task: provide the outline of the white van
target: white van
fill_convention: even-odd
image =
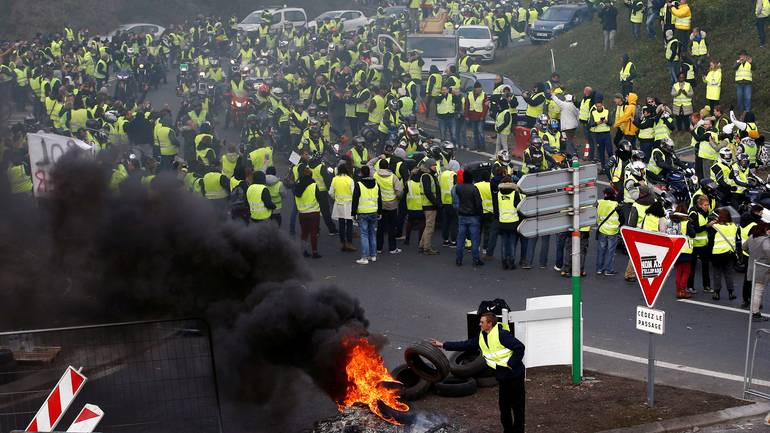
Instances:
[[[285,24],[290,23],[295,27],[305,27],[307,24],[307,16],[305,10],[301,8],[277,8],[273,7],[254,11],[244,18],[236,27],[240,30],[248,32],[256,31],[263,22],[266,13],[271,15],[269,24],[271,30],[275,30],[283,28]]]

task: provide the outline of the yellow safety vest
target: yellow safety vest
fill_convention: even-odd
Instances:
[[[469,104],[469,111],[480,113],[484,112],[483,111],[483,105],[486,95],[483,91],[477,96],[473,96],[475,95],[471,91],[467,97]]]
[[[514,204],[515,198],[518,192],[512,191],[508,193],[497,192],[497,198],[499,213],[498,219],[500,223],[514,223],[520,220],[519,219],[518,210]]]
[[[632,11],[630,15],[630,22],[633,23],[642,23],[643,19],[644,12],[644,8],[641,9],[637,11]]]
[[[221,156],[222,175],[223,173],[228,179],[233,177],[239,155],[236,153],[234,154],[226,153]],[[236,159],[231,159],[233,155]]]
[[[161,155],[169,156],[176,155],[178,151],[177,147],[173,144],[169,138],[169,133],[172,131],[171,128],[165,126],[161,126],[155,129],[155,143],[160,149]]]
[[[479,346],[482,352],[482,355],[489,367],[495,369],[499,366],[506,368],[508,367],[508,362],[513,353],[511,350],[502,345],[500,341],[499,334],[501,325],[497,325],[491,329],[485,341],[482,331],[479,336]]]
[[[625,66],[625,67],[621,69],[619,73],[620,81],[625,81],[630,77],[631,73],[631,69],[633,65],[633,63],[632,62],[628,62]]]
[[[597,222],[601,224],[599,228],[599,232],[608,236],[617,235],[620,229],[620,217],[617,211],[618,201],[602,199],[597,202]]]
[[[589,98],[584,98],[580,104],[579,116],[579,120],[587,122],[589,119],[592,105]]]
[[[721,69],[709,71],[704,78],[706,85],[706,99],[710,100],[719,101],[721,94],[721,89],[722,73]]]
[[[494,212],[492,200],[491,184],[487,181],[476,182],[475,185],[478,190],[482,200],[483,213],[487,214]]]
[[[452,199],[451,190],[455,183],[455,173],[450,170],[445,170],[440,174],[439,179],[439,183],[441,194],[441,203],[444,205],[452,205]]]
[[[665,138],[670,137],[670,130],[665,120],[661,118],[655,123],[654,130],[654,138],[656,141],[661,140]]]
[[[246,194],[246,198],[249,205],[251,219],[257,221],[263,221],[269,219],[272,213],[271,210],[266,207],[262,199],[262,194],[266,187],[265,185],[257,184],[251,184],[247,190]]]
[[[673,43],[677,41],[677,39],[672,39],[672,40],[666,43],[665,55],[668,62],[669,58],[670,60],[673,53],[672,47]],[[674,57],[673,61],[679,61],[679,54],[676,54],[678,55]]]
[[[353,202],[352,201],[352,178],[347,175],[337,175],[332,180],[332,187],[334,190],[334,201],[340,204],[349,203]]]
[[[636,227],[638,228],[642,228],[642,224],[645,216],[646,216],[646,212],[649,207],[648,205],[643,205],[636,202],[635,201],[632,205],[637,211],[637,216]]]
[[[368,149],[364,148],[362,149],[362,153],[359,154],[358,150],[355,147],[351,149],[351,157],[353,164],[354,168],[359,168],[364,164],[362,163],[368,162],[369,158]]]
[[[693,247],[699,247],[706,246],[708,243],[708,234],[706,230],[697,233],[693,241]],[[708,220],[700,212],[696,212],[698,220],[698,226],[705,226]]]
[[[272,212],[274,214],[280,214],[282,207],[282,197],[280,193],[281,182],[279,181],[267,186],[269,192],[273,203],[275,207]]]
[[[445,94],[447,95],[442,95],[437,105],[437,114],[452,114],[455,112],[455,108],[453,99],[453,95],[450,93]]]
[[[691,50],[692,55],[697,57],[698,56],[704,56],[708,54],[708,50],[707,48],[705,39],[702,38],[700,41],[692,41]]]
[[[320,206],[316,198],[316,184],[314,183],[309,185],[301,195],[300,197],[295,197],[296,206],[299,213],[305,213],[320,212]]]
[[[373,96],[372,100],[374,101],[375,105],[373,110],[369,114],[368,121],[372,123],[379,124],[382,120],[384,115],[386,103],[386,99],[378,94]]]
[[[647,170],[651,172],[656,175],[660,174],[662,167],[658,166],[654,158],[657,153],[663,155],[663,151],[659,148],[655,147],[651,153],[650,159],[647,165]]]
[[[33,183],[30,175],[26,172],[24,165],[12,165],[7,168],[6,172],[8,180],[10,184],[12,194],[17,194],[32,192]]]
[[[686,95],[692,91],[692,86],[687,82],[680,83],[678,82],[673,85],[673,88],[678,92],[684,90],[686,94],[678,94],[674,97],[673,104],[674,108],[678,107],[691,106],[692,104],[692,97]]]
[[[512,120],[513,116],[512,110],[508,109],[509,110],[504,110],[499,113],[498,114],[495,121],[495,125],[496,129],[500,128],[505,123],[505,117],[506,113],[511,113],[509,120]],[[512,127],[513,122],[509,121],[505,126],[499,133],[503,135],[510,135]]]
[[[316,184],[319,191],[323,192],[328,190],[326,184],[322,175],[322,168],[325,169],[324,164],[318,164],[317,166],[311,169],[313,178]]]
[[[731,223],[724,224],[718,223],[713,225],[713,227],[716,232],[714,235],[714,241],[712,249],[712,254],[721,254],[733,251],[735,251],[736,245],[736,237],[738,232],[738,228],[734,223],[730,222]]]
[[[608,132],[612,129],[609,124],[609,110],[605,109],[601,112],[595,110],[591,111],[591,116],[596,125],[590,128],[590,132],[597,133]],[[603,119],[606,123],[600,124],[599,122]]]
[[[536,118],[541,114],[543,113],[543,105],[545,104],[533,105],[529,105],[528,103],[528,106],[526,110],[526,115],[529,117]],[[543,92],[539,92],[532,96],[532,100],[533,99],[539,96],[543,96]]]
[[[422,186],[420,182],[413,180],[409,180],[408,184],[407,199],[407,209],[411,211],[421,211],[423,208],[423,199]]]
[[[221,185],[220,181],[222,174],[218,172],[208,172],[203,177],[203,185],[205,189],[205,198],[211,200],[223,199],[227,198],[227,192]]]
[[[739,65],[735,73],[735,82],[743,81],[747,81],[751,82],[753,80],[752,69],[752,64],[748,62]]]
[[[374,178],[379,188],[382,198],[383,202],[389,202],[394,201],[397,199],[394,186],[394,181],[395,175],[391,174],[390,176],[383,176],[378,173],[375,173]]]
[[[682,248],[681,253],[684,254],[691,254],[693,250],[693,240],[687,234],[687,225],[690,221],[681,221],[680,224],[680,234],[686,237],[686,241]]]
[[[709,160],[714,161],[718,159],[718,154],[716,150],[712,146],[708,140],[701,142],[699,148],[698,153],[698,157]],[[713,138],[714,140],[718,140],[718,132],[708,132]]]
[[[752,222],[747,225],[748,226],[742,227],[741,227],[739,232],[740,236],[742,242],[746,242],[749,238],[750,236],[750,232],[757,224],[756,222]],[[744,255],[748,257],[749,255],[750,254],[746,251],[742,251]]]
[[[377,184],[372,188],[367,188],[362,182],[358,182],[359,189],[360,193],[357,211],[358,214],[369,214],[376,213],[378,205],[379,188]]]

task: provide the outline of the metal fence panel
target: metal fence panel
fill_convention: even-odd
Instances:
[[[113,324],[4,333],[0,333],[0,433],[25,429],[68,365],[83,368],[82,373],[89,379],[57,429],[65,430],[85,403],[97,404],[106,414],[98,429],[114,433],[133,432],[174,433],[178,432],[221,433],[221,422],[210,328],[205,321],[196,319]]]

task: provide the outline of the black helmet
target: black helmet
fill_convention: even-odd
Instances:
[[[439,145],[434,145],[430,147],[429,152],[430,156],[433,158],[438,160],[442,157],[442,153],[441,148]]]
[[[717,190],[718,186],[712,179],[708,178],[704,178],[700,180],[700,185],[701,189],[706,195],[710,195],[714,194]]]
[[[618,144],[618,148],[619,150],[625,152],[629,156],[632,151],[633,147],[629,140],[625,139],[622,139]]]
[[[413,114],[409,114],[404,118],[406,125],[411,126],[416,126],[417,122],[417,117]]]
[[[366,140],[361,136],[356,136],[353,138],[353,142],[355,146],[364,146],[366,142]]]

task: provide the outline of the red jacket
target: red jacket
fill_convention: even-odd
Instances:
[[[469,96],[465,96],[464,109],[464,115],[467,121],[482,121],[486,119],[487,113],[489,109],[489,101],[488,94],[485,98],[483,104],[483,110],[481,113],[470,111],[470,105]]]

